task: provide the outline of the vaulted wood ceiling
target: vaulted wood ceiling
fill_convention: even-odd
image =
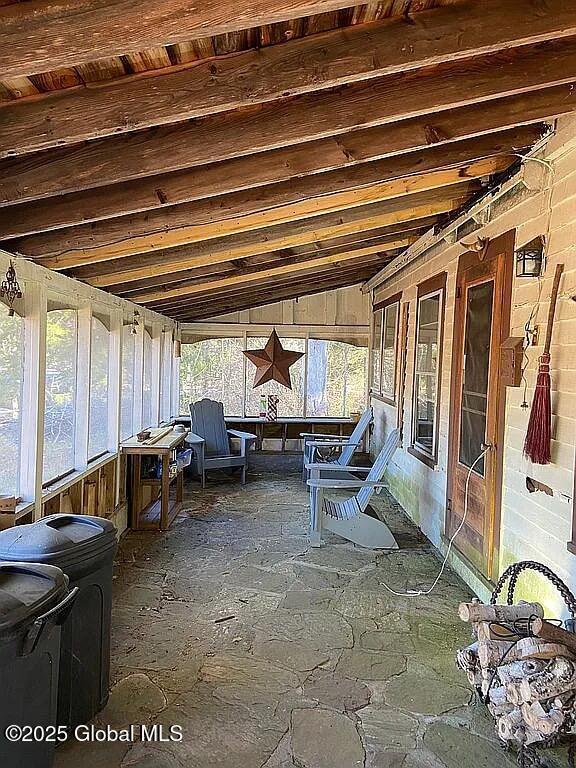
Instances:
[[[7,250],[184,321],[198,319],[351,284],[370,278],[393,256],[466,205],[543,135],[546,121],[576,109],[576,3],[563,0],[385,0],[354,7],[338,0],[161,0],[67,0],[66,4],[46,0],[0,1],[0,244]]]

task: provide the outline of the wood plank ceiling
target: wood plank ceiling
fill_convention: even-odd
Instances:
[[[563,0],[383,0],[353,7],[340,0],[160,0],[67,0],[66,4],[48,0],[0,1],[0,245],[7,250],[186,322],[364,281],[428,229],[454,215],[511,166],[544,133],[546,123],[576,108],[576,2]]]

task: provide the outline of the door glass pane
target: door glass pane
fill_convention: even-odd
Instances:
[[[490,353],[493,298],[494,283],[490,281],[470,288],[467,294],[466,321],[464,345],[464,366],[462,390],[459,462],[470,468],[481,452],[481,446],[485,439]],[[484,476],[484,458],[475,466],[475,472]]]

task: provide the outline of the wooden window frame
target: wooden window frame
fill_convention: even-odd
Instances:
[[[442,371],[446,297],[447,272],[443,272],[417,285],[417,294],[414,333],[414,345],[412,387],[412,406],[410,444],[407,449],[409,453],[421,461],[431,469],[435,469],[438,462],[439,430],[438,429],[440,412]],[[440,294],[438,345],[438,360],[436,376],[436,400],[434,412],[434,425],[433,452],[429,453],[423,450],[415,441],[416,408],[417,350],[421,301],[436,294]]]
[[[379,386],[376,388],[371,388],[371,396],[375,397],[379,400],[391,406],[396,406],[398,398],[398,364],[400,317],[402,294],[403,293],[399,292],[373,305],[373,315],[380,311],[382,312],[382,319],[379,350],[380,354],[379,375]],[[389,392],[383,392],[382,386],[383,382],[382,369],[383,371],[383,345],[385,336],[386,318],[386,310],[394,305],[397,305],[394,347],[394,367],[392,397]]]

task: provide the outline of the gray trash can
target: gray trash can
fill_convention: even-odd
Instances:
[[[0,684],[1,688],[0,707],[0,765],[4,768],[49,768],[52,764],[56,744],[54,732],[51,740],[9,741],[7,730],[9,726],[19,726],[24,736],[35,736],[31,729],[36,728],[36,736],[51,736],[43,729],[56,727],[59,660],[60,654],[61,622],[65,620],[77,591],[69,591],[67,578],[58,567],[14,562],[0,564]]]
[[[14,560],[40,563],[58,566],[69,578],[71,587],[78,587],[79,591],[73,609],[63,627],[61,645],[59,693],[58,698],[58,723],[71,729],[92,719],[107,703],[109,687],[111,614],[113,562],[117,546],[116,528],[107,519],[77,515],[52,515],[29,525],[18,526],[0,533],[0,560]]]

